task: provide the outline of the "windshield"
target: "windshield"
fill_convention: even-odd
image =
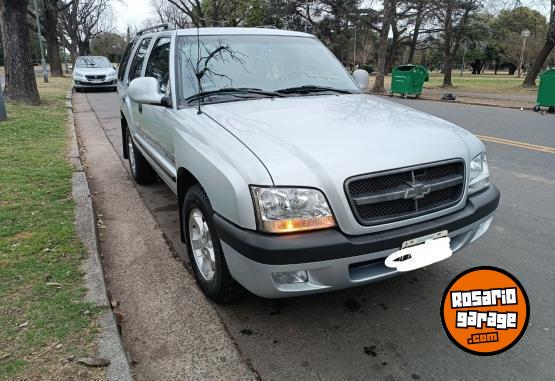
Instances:
[[[180,100],[185,100],[199,93],[214,92],[223,89],[250,89],[268,92],[273,92],[285,89],[313,87],[346,90],[346,92],[359,92],[358,88],[348,73],[331,52],[317,39],[300,37],[282,36],[218,35],[220,36],[200,36],[200,47],[197,43],[197,36],[181,36],[178,40],[177,50],[179,86],[178,92]],[[196,78],[199,77],[201,84],[200,89]]]
[[[111,65],[108,59],[104,57],[79,57],[76,61],[76,67],[79,68],[107,68],[111,67]]]

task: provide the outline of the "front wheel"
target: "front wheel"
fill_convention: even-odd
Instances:
[[[554,106],[550,106],[548,109],[548,113],[555,113],[555,108]]]
[[[150,184],[156,181],[156,173],[141,153],[137,148],[134,143],[130,132],[128,127],[126,130],[126,141],[128,148],[128,158],[132,176],[136,183],[143,185]]]
[[[212,219],[213,213],[210,202],[205,192],[200,185],[195,185],[188,190],[183,201],[182,216],[186,239],[186,247],[193,272],[198,285],[207,297],[216,302],[223,303],[234,301],[242,294],[243,288],[232,278],[228,269],[218,236],[214,228]]]

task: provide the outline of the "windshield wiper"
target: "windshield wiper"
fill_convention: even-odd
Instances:
[[[246,96],[251,94],[255,95],[271,97],[280,97],[284,96],[278,93],[255,88],[223,88],[217,90],[201,92],[191,96],[190,96],[184,100],[190,103],[193,101],[219,95],[227,95],[239,98],[246,99],[252,99],[252,97]]]
[[[303,86],[291,87],[283,89],[277,90],[276,89],[276,93],[287,94],[305,94],[321,92],[333,92],[343,94],[352,94],[353,92],[349,90],[339,89],[331,87],[320,86],[310,85],[305,85]]]

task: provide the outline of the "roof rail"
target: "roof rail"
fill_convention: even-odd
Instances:
[[[256,26],[253,28],[257,28],[274,29],[279,29],[276,26],[272,25],[258,25],[260,26]]]
[[[159,29],[166,30],[172,30],[176,29],[174,24],[169,23],[165,23],[163,24],[155,25],[138,31],[136,35],[139,36],[140,36],[146,33],[147,32],[154,31]]]

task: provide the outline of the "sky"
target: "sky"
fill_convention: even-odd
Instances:
[[[117,22],[117,30],[121,33],[125,33],[128,25],[136,25],[137,27],[141,27],[142,23],[147,19],[153,16],[154,12],[152,7],[150,5],[150,0],[123,0],[119,1],[113,1],[112,5]]]
[[[117,21],[117,31],[124,34],[128,25],[135,25],[138,29],[142,26],[144,21],[155,16],[154,11],[150,4],[150,0],[121,0],[117,1],[113,1],[112,4]],[[548,17],[549,9],[549,0],[521,0],[521,3],[539,11]],[[498,4],[500,3],[514,4],[515,0],[486,0]],[[376,3],[376,0],[370,0],[370,3]]]

